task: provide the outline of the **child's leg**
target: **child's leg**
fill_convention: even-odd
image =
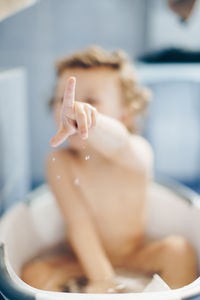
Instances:
[[[195,280],[197,277],[197,265],[196,256],[192,247],[188,241],[184,237],[178,236],[170,236],[162,240],[149,243],[141,247],[127,260],[126,265],[127,268],[131,268],[137,271],[147,273],[149,274],[158,273],[168,285],[172,288],[178,288],[188,284]]]
[[[57,255],[52,255],[46,258],[39,259],[32,262],[24,266],[22,270],[21,278],[28,284],[36,288],[45,290],[54,291],[61,291],[65,290],[68,281],[75,278],[79,277],[83,277],[83,272],[81,268],[79,263],[74,259],[66,255],[56,254]]]

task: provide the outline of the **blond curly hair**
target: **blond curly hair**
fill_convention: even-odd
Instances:
[[[65,70],[69,69],[80,68],[85,69],[89,69],[97,67],[106,67],[110,69],[117,70],[119,74],[120,83],[122,88],[122,92],[124,103],[129,106],[130,109],[133,113],[133,115],[144,113],[146,110],[147,105],[151,97],[151,93],[147,88],[140,86],[138,80],[136,76],[135,71],[133,64],[125,52],[120,50],[111,52],[105,50],[97,46],[90,46],[85,50],[79,51],[70,56],[62,58],[56,62],[56,68],[58,79],[63,74]],[[54,96],[49,104],[53,105],[57,99],[56,100]]]

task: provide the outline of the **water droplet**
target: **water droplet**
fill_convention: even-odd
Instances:
[[[53,162],[56,162],[54,161],[56,160],[54,156],[52,159]]]
[[[80,183],[78,178],[75,178],[74,183],[75,185],[79,185]]]
[[[57,175],[57,179],[60,180],[61,176],[59,175]]]
[[[89,160],[90,159],[90,155],[87,155],[85,158],[85,160]]]

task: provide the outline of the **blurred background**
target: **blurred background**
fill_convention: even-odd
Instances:
[[[53,117],[48,105],[55,83],[55,76],[54,63],[56,59],[71,53],[76,50],[96,44],[110,50],[123,48],[135,62],[141,82],[151,88],[153,93],[153,100],[149,108],[143,132],[144,136],[149,140],[155,150],[155,176],[173,178],[200,193],[200,51],[200,39],[199,35],[200,21],[200,1],[190,0],[61,0],[0,0],[0,202],[1,211],[18,200],[24,198],[27,192],[44,182],[44,162],[46,154],[50,151],[49,140],[55,132]]]

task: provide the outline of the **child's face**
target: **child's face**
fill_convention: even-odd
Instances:
[[[66,70],[61,76],[58,83],[57,93],[56,95],[57,99],[63,99],[64,89],[67,79],[71,76],[75,76],[77,80],[76,86],[75,99],[76,101],[85,102],[89,103],[96,108],[98,112],[102,113],[117,119],[120,120],[122,119],[123,109],[122,93],[119,78],[118,72],[108,68],[104,67],[99,67],[87,70],[83,69],[74,69]],[[73,148],[79,148],[81,145],[81,138],[76,134],[68,138],[69,145]],[[59,124],[60,112],[62,103],[60,101],[56,106],[55,113],[56,111],[56,118],[57,124]]]

